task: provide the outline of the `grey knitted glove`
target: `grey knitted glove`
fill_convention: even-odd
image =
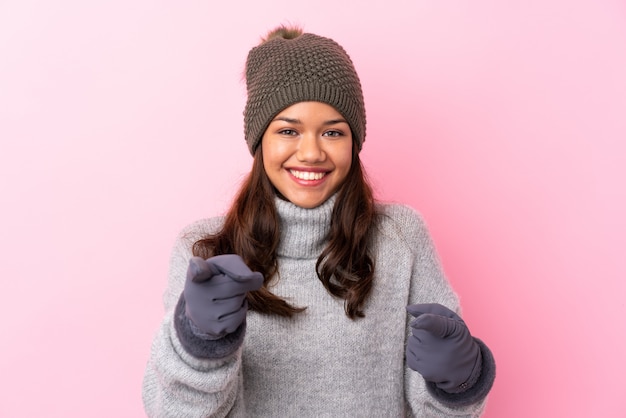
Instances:
[[[440,304],[416,304],[407,306],[407,310],[414,318],[410,324],[413,333],[408,340],[406,351],[407,366],[420,373],[426,381],[432,382],[439,388],[449,393],[456,393],[463,392],[476,383],[480,375],[482,364],[481,350],[479,346],[471,335],[464,321],[454,312]]]
[[[185,302],[185,314],[190,321],[194,332],[208,339],[218,339],[235,331],[245,320],[247,309],[246,293],[260,288],[263,283],[263,275],[258,272],[252,272],[238,255],[232,254],[214,256],[206,260],[196,256],[190,259],[183,295]]]

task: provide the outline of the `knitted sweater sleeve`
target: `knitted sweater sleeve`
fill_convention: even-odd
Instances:
[[[414,253],[414,259],[408,304],[417,303],[439,303],[460,314],[461,310],[459,299],[446,278],[437,253],[425,223],[420,215],[409,207],[399,207],[400,215],[395,218],[400,222],[399,229],[402,235]],[[421,375],[407,367],[405,371],[405,394],[409,408],[414,416],[457,417],[479,417],[483,412],[485,406],[486,398],[495,377],[495,365],[490,351],[482,341],[478,340],[483,356],[483,372],[477,384],[466,392],[451,395],[437,389],[434,385],[424,381]],[[407,337],[411,334],[409,323],[412,317],[407,314]]]
[[[183,289],[188,262],[191,255],[191,245],[201,236],[215,227],[210,220],[198,222],[182,231],[172,250],[167,288],[164,295],[165,316],[153,341],[150,355],[144,376],[142,392],[145,411],[148,417],[170,417],[179,416],[212,417],[237,416],[236,409],[242,407],[242,402],[238,401],[242,394],[241,367],[241,347],[222,358],[207,358],[191,355],[177,335],[175,315],[180,311],[181,295]]]

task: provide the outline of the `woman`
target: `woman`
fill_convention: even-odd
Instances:
[[[342,47],[330,39],[280,26],[249,52],[246,64],[247,100],[244,116],[246,142],[254,158],[253,167],[226,216],[197,221],[182,232],[173,250],[168,288],[164,299],[167,313],[154,343],[144,379],[143,397],[148,416],[321,417],[480,416],[495,376],[495,363],[487,346],[472,336],[458,314],[460,302],[443,275],[426,228],[418,214],[407,206],[376,204],[358,156],[365,139],[365,112],[360,82],[352,62]]]

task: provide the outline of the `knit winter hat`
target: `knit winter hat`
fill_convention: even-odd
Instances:
[[[353,64],[345,50],[334,40],[313,34],[303,32],[299,29],[291,29],[280,27],[270,33],[262,43],[250,50],[246,63],[247,102],[244,112],[244,134],[250,151],[253,155],[266,129],[275,116],[288,106],[303,101],[317,101],[331,105],[344,117],[350,126],[355,143],[360,151],[365,138],[366,121],[363,94],[360,82]]]

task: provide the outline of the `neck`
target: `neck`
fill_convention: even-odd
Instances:
[[[335,201],[335,196],[333,196],[321,205],[315,208],[308,209],[300,207],[288,201],[276,197],[275,202],[280,222],[281,234],[281,239],[278,250],[278,257],[299,258],[317,258],[326,245],[328,233],[330,229],[331,218]]]

